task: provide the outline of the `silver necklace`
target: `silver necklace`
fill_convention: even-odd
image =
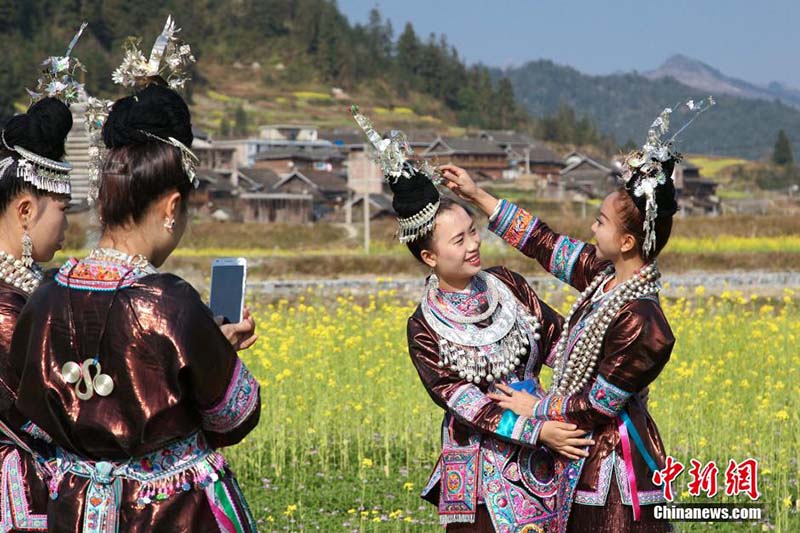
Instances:
[[[480,279],[487,287],[487,309],[483,312],[474,316],[469,316],[450,313],[448,309],[440,308],[438,310],[445,318],[453,322],[464,324],[474,324],[485,320],[492,316],[496,309],[499,301],[497,286],[487,280],[488,274],[481,271],[476,274],[476,278]],[[436,294],[440,289],[438,277],[434,274],[430,278],[427,288],[427,295],[428,301],[434,301]]]
[[[43,276],[39,268],[35,264],[30,268],[25,266],[21,260],[17,259],[12,255],[4,251],[0,251],[0,279],[9,284],[19,289],[27,294],[31,294],[38,286],[42,280]]]
[[[94,260],[110,262],[127,266],[149,273],[156,273],[157,271],[153,265],[149,261],[147,257],[141,254],[131,255],[113,248],[102,247],[94,249],[89,253],[88,258]]]
[[[554,377],[551,391],[560,395],[568,395],[580,392],[592,376],[598,361],[607,329],[622,307],[629,301],[658,294],[661,287],[659,280],[660,275],[655,262],[644,267],[631,278],[618,285],[608,292],[597,297],[595,293],[613,277],[613,268],[609,268],[597,276],[575,302],[565,318],[565,325],[555,347]],[[567,354],[567,348],[571,331],[569,324],[577,311],[589,300],[600,302],[597,308],[583,319],[583,330],[578,333],[578,338],[573,348]]]
[[[75,384],[74,392],[80,400],[90,400],[95,393],[103,397],[110,395],[113,391],[115,385],[111,376],[103,373],[98,354],[93,358],[87,358],[80,364],[73,361],[68,361],[62,366],[61,373],[64,380],[69,384]],[[109,262],[129,267],[129,269],[121,279],[114,293],[109,310],[123,281],[134,271],[153,273],[157,272],[144,255],[138,254],[133,256],[112,248],[98,248],[91,251],[88,257],[90,259]],[[98,343],[102,341],[106,328],[109,315],[107,313],[99,338]],[[74,329],[74,321],[70,302],[69,307],[70,321]],[[73,328],[73,338],[75,333]]]
[[[531,344],[539,340],[541,325],[538,318],[528,313],[505,285],[494,277],[481,272],[482,279],[487,283],[487,290],[495,299],[490,326],[480,327],[474,324],[473,318],[459,315],[454,322],[464,329],[448,326],[436,314],[445,316],[440,305],[433,309],[429,297],[431,287],[439,284],[435,274],[430,278],[421,303],[421,308],[424,318],[439,338],[439,368],[448,367],[466,381],[478,384],[483,381],[492,382],[509,374],[521,363],[521,357],[527,353]]]

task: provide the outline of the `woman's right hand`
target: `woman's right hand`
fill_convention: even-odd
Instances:
[[[219,326],[222,332],[236,351],[242,351],[252,346],[257,341],[258,337],[255,333],[256,326],[255,321],[252,317],[249,310],[246,306],[244,309],[242,321],[238,323],[220,324]]]
[[[446,164],[439,167],[445,182],[445,186],[453,192],[460,198],[473,204],[483,211],[487,216],[491,216],[497,206],[498,200],[482,189],[478,187],[466,170],[454,165]]]
[[[594,441],[590,439],[582,438],[587,432],[579,428],[575,424],[553,421],[545,421],[539,435],[539,441],[547,446],[547,447],[569,459],[576,460],[582,457],[588,457],[589,452],[580,448],[587,446],[594,445]]]

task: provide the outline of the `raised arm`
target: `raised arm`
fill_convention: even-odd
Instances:
[[[507,200],[499,200],[476,185],[465,170],[446,164],[441,168],[449,188],[462,198],[474,204],[489,217],[489,229],[526,255],[538,261],[546,270],[559,279],[582,291],[586,288],[594,277],[610,264],[597,259],[594,246],[553,231],[543,221]]]

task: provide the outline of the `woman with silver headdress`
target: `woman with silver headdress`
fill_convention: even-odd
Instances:
[[[666,501],[664,488],[654,483],[653,474],[665,467],[665,451],[657,428],[646,407],[646,391],[668,362],[675,340],[658,298],[660,287],[656,258],[667,243],[678,204],[671,174],[681,155],[673,150],[674,135],[668,140],[661,139],[668,130],[671,109],[666,109],[651,126],[645,146],[625,159],[623,173],[624,185],[605,198],[592,229],[597,244],[590,245],[552,231],[545,223],[509,201],[498,200],[476,186],[465,170],[447,165],[441,167],[449,189],[474,204],[489,216],[491,230],[528,256],[534,258],[553,275],[582,292],[567,316],[561,335],[546,360],[555,368],[551,391],[542,398],[500,386],[505,394],[491,394],[498,406],[540,421],[553,420],[572,422],[592,429],[591,437],[599,444],[590,448],[588,457],[558,462],[558,531],[658,532],[671,529],[669,523],[655,520],[652,506]],[[708,104],[689,102],[688,107],[699,115],[714,103],[710,98]]]
[[[41,463],[51,452],[46,443],[35,438],[39,435],[35,427],[13,407],[18,391],[18,380],[10,365],[10,347],[19,316],[30,295],[40,283],[43,275],[37,263],[50,261],[63,242],[67,225],[66,212],[71,195],[70,177],[71,165],[64,161],[66,138],[73,125],[72,116],[68,106],[75,98],[80,87],[73,77],[74,70],[81,66],[70,54],[85,24],[70,44],[65,56],[48,58],[45,62],[45,71],[36,92],[29,90],[33,103],[25,113],[11,118],[0,133],[0,471],[0,531],[46,531],[47,473]]]
[[[471,215],[460,204],[440,196],[431,178],[436,179],[436,170],[422,163],[408,161],[410,151],[400,134],[382,140],[362,114],[354,114],[372,142],[394,195],[393,206],[399,217],[400,241],[406,244],[416,259],[431,269],[421,303],[409,319],[407,329],[409,353],[422,382],[434,402],[445,410],[442,428],[442,453],[422,495],[438,507],[440,521],[450,531],[491,532],[549,531],[554,526],[556,483],[552,450],[574,458],[586,453],[580,447],[592,444],[574,424],[538,421],[529,416],[520,416],[493,403],[488,395],[499,383],[536,394],[543,394],[537,378],[546,354],[561,332],[561,317],[539,299],[521,275],[501,267],[481,269],[480,238]]]
[[[189,221],[188,199],[196,184],[191,117],[187,103],[153,71],[137,77],[134,94],[115,101],[101,129],[106,151],[96,203],[103,229],[98,246],[85,258],[72,258],[46,278],[20,316],[12,344],[11,364],[21,383],[14,407],[51,438],[56,450],[47,509],[50,530],[94,532],[132,531],[253,532],[257,529],[244,497],[219,448],[238,443],[257,425],[260,413],[259,385],[235,352],[255,343],[254,322],[246,313],[243,322],[219,327],[198,293],[181,278],[157,270],[178,245]]]

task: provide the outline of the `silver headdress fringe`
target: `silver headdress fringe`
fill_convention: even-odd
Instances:
[[[87,201],[90,205],[94,205],[99,193],[99,186],[102,168],[105,157],[107,151],[102,138],[102,127],[110,111],[113,102],[109,100],[89,97],[86,103],[85,120],[85,125],[89,139],[89,149],[88,174],[89,188]]]
[[[432,230],[440,204],[439,200],[437,202],[427,204],[423,210],[408,218],[398,218],[399,229],[399,233],[398,237],[401,243],[405,243],[412,242],[422,237]]]
[[[674,148],[674,143],[679,135],[701,114],[715,104],[714,98],[710,96],[698,102],[690,100],[685,103],[686,108],[694,114],[683,126],[668,139],[663,139],[669,130],[673,108],[665,108],[650,126],[646,142],[642,148],[631,153],[625,158],[622,178],[627,187],[632,190],[636,197],[646,196],[646,205],[643,227],[645,234],[645,240],[643,244],[643,253],[646,259],[656,247],[655,224],[658,214],[658,208],[656,200],[656,188],[666,183],[666,179],[673,179],[672,176],[667,176],[663,165],[669,161],[677,163],[683,156]]]
[[[79,83],[75,78],[78,71],[86,71],[81,62],[76,58],[69,57],[72,51],[88,24],[84,21],[78,31],[69,44],[64,56],[50,56],[41,63],[43,68],[42,75],[37,81],[37,85],[35,90],[26,89],[33,103],[48,97],[53,97],[62,101],[67,105],[77,101],[83,88],[83,84]]]
[[[32,185],[38,189],[50,193],[67,195],[71,194],[71,186],[69,174],[73,167],[68,162],[56,161],[36,154],[19,146],[15,146],[11,149],[19,155],[17,161],[16,177]],[[0,179],[14,162],[14,158],[9,156],[0,161]]]

